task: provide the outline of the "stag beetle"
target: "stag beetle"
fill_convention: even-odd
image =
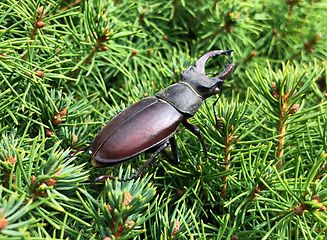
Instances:
[[[154,153],[132,177],[124,179],[117,179],[120,181],[125,181],[136,179],[146,166],[150,164],[158,154],[162,152],[171,161],[177,165],[180,161],[176,141],[174,135],[180,123],[181,123],[190,131],[195,134],[200,141],[204,153],[209,159],[214,160],[207,153],[205,145],[198,128],[186,120],[195,114],[205,99],[215,94],[221,94],[224,80],[229,76],[232,71],[234,64],[229,60],[226,60],[230,63],[225,65],[225,70],[214,78],[207,77],[205,73],[205,64],[208,58],[214,56],[222,54],[227,56],[234,50],[216,50],[207,53],[200,57],[194,66],[189,66],[182,74],[179,82],[170,86],[155,94],[155,97],[147,97],[137,102],[115,116],[106,125],[98,134],[90,146],[89,153],[92,159],[91,162],[96,167],[103,167],[112,166],[129,160],[137,156],[142,153]],[[104,174],[93,181],[99,181],[107,178],[112,179],[116,178]],[[170,143],[172,152],[172,159],[165,149]],[[214,104],[219,100],[219,96]]]

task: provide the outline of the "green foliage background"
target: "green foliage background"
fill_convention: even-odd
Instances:
[[[31,0],[22,1],[2,0],[0,4],[0,148],[0,208],[0,239],[255,239],[327,239],[326,126],[326,65],[327,45],[326,0],[291,0],[279,1],[249,0],[245,1],[191,0],[148,1],[110,0],[75,1]],[[232,74],[225,82],[222,96],[215,109],[223,128],[217,128],[212,109],[213,96],[207,100],[190,122],[197,125],[205,139],[210,156],[220,161],[229,161],[229,165],[224,166],[206,159],[197,138],[181,126],[176,134],[181,160],[178,166],[171,165],[164,157],[158,155],[156,165],[147,167],[139,180],[122,183],[112,180],[93,186],[92,180],[108,171],[111,176],[128,177],[146,161],[144,154],[129,162],[106,169],[95,169],[90,163],[90,157],[85,151],[67,159],[69,153],[89,144],[104,125],[116,114],[145,96],[149,96],[178,81],[180,73],[205,53],[217,49],[234,49],[233,60],[236,66]],[[224,68],[224,57],[216,57],[207,62],[206,71],[220,73]]]

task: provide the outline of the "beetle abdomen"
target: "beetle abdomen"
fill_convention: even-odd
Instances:
[[[169,104],[154,97],[149,97],[143,99],[127,108],[110,121],[99,133],[92,144],[90,153],[95,160],[106,165],[114,165],[132,158],[149,149],[158,145],[170,137],[175,132],[183,117],[176,109]]]

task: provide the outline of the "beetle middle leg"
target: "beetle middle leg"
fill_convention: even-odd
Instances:
[[[130,180],[137,179],[139,174],[143,171],[145,167],[146,167],[154,160],[156,156],[166,148],[169,144],[168,142],[164,142],[153,154],[140,168],[136,171],[132,177],[120,179],[118,178],[117,180],[121,182],[130,181]],[[114,180],[117,178],[112,176],[107,175],[103,175],[98,177],[93,180],[93,184],[99,181],[105,180],[109,178],[109,179]]]
[[[194,134],[196,135],[200,142],[202,146],[203,150],[204,153],[207,158],[213,161],[217,161],[216,160],[209,156],[206,149],[204,141],[200,132],[199,128],[198,128],[194,125],[190,123],[185,119],[182,122],[183,125],[190,131]],[[218,161],[218,163],[223,164],[221,165],[226,165],[229,163],[223,162]]]
[[[170,156],[164,148],[162,152],[164,156],[165,155],[166,159],[167,157],[168,159],[172,164],[176,164],[176,165],[180,164],[180,161],[178,149],[176,140],[174,136],[172,136],[169,140],[169,144],[170,142],[173,157]]]

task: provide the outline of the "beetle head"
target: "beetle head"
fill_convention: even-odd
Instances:
[[[218,55],[222,54],[227,56],[234,50],[217,50],[206,53],[202,56],[198,60],[195,64],[195,66],[191,66],[181,74],[181,82],[187,83],[198,95],[205,99],[213,95],[220,93],[223,86],[224,81],[231,73],[233,69],[234,65],[230,60],[226,60],[230,63],[225,65],[225,70],[219,74],[214,78],[210,78],[206,76],[205,71],[205,64],[208,58]]]

